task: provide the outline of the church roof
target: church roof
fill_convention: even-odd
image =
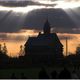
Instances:
[[[33,46],[48,46],[54,44],[58,44],[62,45],[59,40],[56,34],[57,33],[51,33],[46,35],[44,34],[40,34],[36,37],[30,37],[28,40],[26,44]]]

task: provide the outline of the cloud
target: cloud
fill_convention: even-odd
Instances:
[[[67,34],[68,35],[62,34],[58,34],[59,39],[62,40],[66,40],[66,38],[69,40],[77,39],[77,37],[73,35]]]
[[[22,25],[24,20],[23,21],[23,16],[20,15],[22,14],[18,14],[11,11],[1,11],[0,14],[0,32],[15,32],[21,29]]]
[[[34,29],[34,26],[37,31],[38,29],[42,30],[46,19],[48,18],[49,21],[52,28],[53,28],[53,32],[69,33],[79,33],[80,31],[77,31],[78,26],[79,28],[79,23],[77,26],[76,24],[66,12],[61,9],[38,9],[40,10],[35,10],[30,13],[26,16],[24,25],[25,27],[24,28]],[[76,16],[79,20],[79,16],[77,15]],[[75,28],[77,30],[72,30]]]
[[[21,31],[11,33],[9,32],[6,33],[6,32],[1,33],[0,31],[0,41],[14,41],[12,42],[19,41],[19,42],[22,41],[20,42],[24,41],[25,42],[28,38],[30,36],[37,36],[38,34],[38,32],[34,30],[32,30],[26,29],[28,30],[24,29],[19,30]]]
[[[39,10],[34,10],[30,12],[27,14],[16,13],[12,11],[4,11],[0,12],[0,32],[16,32],[23,28],[27,29],[42,30],[44,25],[45,21],[47,18],[48,17],[50,23],[52,28],[54,28],[53,31],[54,32],[69,33],[79,33],[80,31],[76,29],[79,27],[76,27],[80,25],[78,24],[77,26],[76,24],[69,16],[68,14],[61,9],[37,9]],[[80,16],[78,15],[75,16],[78,18],[78,21]]]
[[[45,7],[43,8],[39,8],[39,9],[37,8],[25,13],[19,13],[15,12],[12,10],[4,11],[6,10],[0,11],[0,32],[15,32],[19,31],[19,30],[24,28],[25,29],[33,29],[37,31],[38,30],[43,30],[43,28],[45,21],[47,18],[47,16],[51,25],[51,27],[53,30],[53,32],[64,33],[80,33],[80,28],[79,30],[80,22],[80,13],[79,15],[80,11],[80,8],[76,8],[73,10],[70,9],[69,11],[72,12],[71,14],[67,12],[62,9],[47,8]],[[23,6],[23,8],[24,9],[20,8],[25,11]],[[30,10],[30,6],[28,6],[29,8]],[[27,12],[28,7],[26,10]],[[73,16],[71,16],[72,14]],[[15,9],[16,11],[16,8]],[[74,20],[73,18],[74,17]]]
[[[13,7],[21,7],[29,5],[41,5],[37,2],[31,1],[14,1],[10,0],[12,1],[2,1],[1,0],[0,5],[4,6]]]
[[[7,1],[9,0],[5,1],[1,0],[3,1],[0,1],[0,5],[10,7],[24,7],[30,5],[40,5],[49,6],[53,6],[57,4],[49,4],[47,3],[48,4],[42,3],[41,3],[37,0],[16,0],[18,1],[14,0],[13,1],[11,0]]]
[[[11,33],[0,33],[0,42],[1,40],[4,41],[23,41],[27,40],[27,36],[26,38],[24,35],[22,35],[15,33],[9,34]]]

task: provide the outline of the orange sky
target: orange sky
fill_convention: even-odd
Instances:
[[[20,32],[17,33],[7,33],[7,36],[11,37],[11,39],[10,40],[0,40],[0,42],[3,45],[4,42],[5,42],[8,50],[8,53],[7,53],[9,56],[13,56],[14,57],[14,56],[18,56],[19,55],[19,51],[20,51],[20,45],[23,45],[23,47],[26,41],[27,41],[27,39],[29,36],[34,36],[38,34],[36,31],[33,31],[33,30],[22,30]],[[76,48],[80,44],[80,34],[66,34],[66,33],[65,34],[63,33],[62,35],[61,33],[57,33],[58,36],[64,36],[65,37],[65,36],[68,36],[69,37],[70,36],[72,38],[68,39],[68,52],[71,52],[72,53],[75,54]],[[66,44],[65,38],[60,40],[62,44],[64,45],[64,55],[66,55],[65,52],[66,51],[66,46],[65,46]],[[20,40],[15,40],[15,37],[20,36],[21,35],[24,36],[23,39]],[[14,40],[11,40],[11,39],[14,39]],[[14,36],[16,36],[14,37]],[[25,38],[24,37],[25,37]]]

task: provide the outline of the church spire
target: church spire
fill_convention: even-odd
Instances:
[[[47,19],[44,25],[43,31],[44,29],[44,34],[49,34],[50,32],[50,24],[48,20],[49,19]]]

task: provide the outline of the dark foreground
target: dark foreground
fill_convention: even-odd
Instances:
[[[41,67],[43,68],[39,67],[41,68],[37,67],[39,68],[36,67],[35,68],[31,68],[17,69],[19,68],[15,69],[1,69],[0,72],[0,78],[3,79],[80,79],[80,68],[78,67],[79,68],[75,67],[77,68],[73,67]]]

